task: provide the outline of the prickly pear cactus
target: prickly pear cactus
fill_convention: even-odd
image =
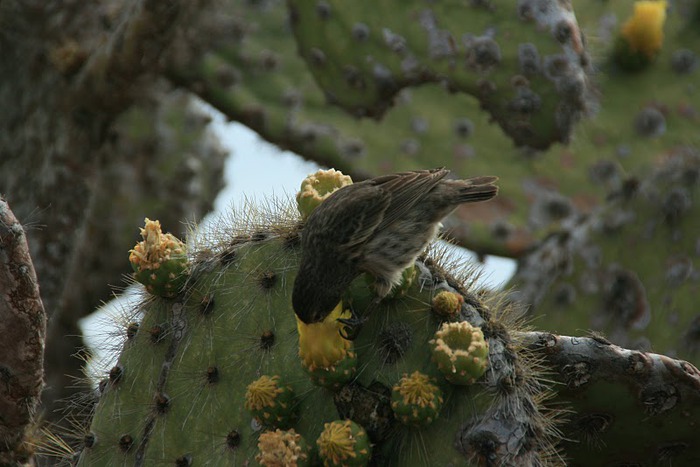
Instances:
[[[518,464],[557,461],[556,413],[543,405],[549,393],[537,363],[511,333],[517,331],[515,310],[487,295],[477,296],[429,256],[416,264],[416,277],[410,286],[378,307],[352,343],[340,337],[334,314],[328,323],[300,325],[291,307],[291,290],[299,256],[299,217],[292,209],[251,228],[218,225],[215,230],[199,234],[187,242],[191,261],[187,282],[173,298],[149,296],[136,309],[143,317],[137,327],[133,323],[116,366],[101,387],[92,423],[86,430],[78,465],[154,465],[158,463],[232,465],[255,464],[278,465],[269,459],[295,459],[296,465],[319,461],[329,465],[455,465],[489,459]],[[373,300],[372,288],[362,276],[353,283],[337,313],[344,313],[347,308],[364,309]],[[441,290],[460,295],[459,311],[446,315],[433,312],[432,299]],[[354,354],[353,371],[340,371],[331,384],[320,379],[310,363],[332,370],[345,354]],[[322,346],[326,338],[330,351]]]
[[[544,148],[556,141],[567,141],[573,125],[585,108],[586,73],[585,68],[588,61],[575,17],[571,9],[561,8],[556,1],[539,1],[504,2],[497,11],[484,4],[434,4],[429,7],[423,2],[375,2],[370,10],[346,1],[290,1],[290,16],[301,54],[330,101],[360,116],[380,117],[394,102],[394,98],[403,87],[440,82],[449,90],[473,95],[517,145]]]
[[[358,178],[425,167],[449,166],[458,176],[495,173],[502,176],[502,195],[487,208],[461,206],[456,215],[470,226],[452,232],[460,242],[478,250],[515,255],[529,246],[537,235],[525,221],[532,197],[522,191],[521,174],[532,175],[531,149],[567,140],[576,119],[593,102],[588,59],[572,9],[558,1],[545,1],[541,12],[531,1],[481,2],[397,2],[393,0],[354,1],[246,2],[226,0],[219,3],[208,24],[215,37],[207,51],[185,60],[173,60],[167,74],[170,79],[192,90],[231,119],[245,124],[269,141],[323,165],[337,168]],[[508,236],[493,236],[490,231],[506,224]],[[381,121],[356,116],[382,115]]]
[[[188,240],[190,262],[186,281],[173,297],[146,296],[133,314],[143,316],[137,325],[131,317],[124,325],[126,337],[120,357],[99,387],[91,423],[78,434],[77,465],[154,465],[158,464],[265,465],[562,465],[565,460],[585,463],[593,449],[598,460],[641,461],[655,448],[678,463],[699,461],[693,450],[680,448],[691,444],[700,398],[700,372],[687,362],[622,349],[601,339],[580,339],[526,331],[515,305],[494,292],[469,290],[459,267],[441,267],[444,252],[432,250],[414,264],[415,278],[373,312],[353,342],[342,338],[337,318],[349,316],[348,309],[363,310],[374,300],[371,285],[361,276],[353,283],[336,309],[323,322],[305,325],[297,319],[291,307],[291,291],[299,257],[300,220],[295,206],[273,213],[253,210],[258,223],[218,224]],[[666,426],[644,450],[635,450],[634,424],[644,427]],[[615,442],[615,452],[598,448],[608,440]],[[574,443],[560,449],[561,432]],[[250,209],[231,218],[251,219]],[[559,399],[556,406],[547,403],[553,396]],[[553,379],[565,384],[551,388]]]
[[[655,465],[694,466],[700,464],[700,452],[697,448],[697,421],[700,416],[700,371],[690,363],[657,354],[621,348],[597,334],[587,337],[572,337],[532,331],[523,339],[531,343],[531,349],[543,356],[545,363],[558,383],[557,396],[553,403],[564,403],[570,410],[565,423],[560,426],[564,439],[562,445],[568,465],[574,467],[596,465]]]
[[[519,285],[514,297],[532,304],[535,312],[546,313],[548,326],[561,332],[572,333],[579,329],[595,329],[603,332],[614,342],[629,348],[651,350],[697,362],[700,349],[700,317],[696,305],[700,279],[696,266],[699,243],[700,189],[700,153],[688,150],[681,150],[665,156],[645,178],[629,178],[620,190],[612,193],[607,204],[587,218],[565,224],[537,249],[522,259],[514,280]]]

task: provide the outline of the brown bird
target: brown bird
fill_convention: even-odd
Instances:
[[[405,172],[382,176],[346,186],[333,193],[316,208],[307,220],[302,232],[302,256],[292,295],[292,303],[296,315],[307,324],[323,321],[339,302],[343,293],[354,279],[364,271],[375,277],[376,304],[400,282],[402,272],[410,265],[436,235],[441,220],[463,203],[489,200],[497,194],[498,188],[493,184],[498,177],[488,176],[459,180],[446,179],[449,170],[440,169]],[[350,327],[359,324],[359,320],[352,318],[342,322]]]

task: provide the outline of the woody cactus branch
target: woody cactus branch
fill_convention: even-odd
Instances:
[[[0,197],[0,337],[0,431],[0,464],[7,465],[26,462],[31,453],[31,448],[25,439],[25,432],[33,420],[43,386],[43,367],[44,339],[46,331],[46,314],[40,297],[36,274],[31,260],[23,227],[18,222],[6,201]]]
[[[577,337],[558,335],[545,332],[527,332],[519,336],[535,351],[543,356],[554,377],[561,385],[557,392],[559,401],[565,401],[572,411],[567,424],[562,427],[564,438],[563,447],[571,459],[586,460],[587,465],[601,465],[614,461],[642,465],[651,460],[654,464],[695,465],[700,461],[700,453],[695,449],[697,434],[696,422],[700,416],[700,371],[691,363],[663,355],[622,348],[599,336]]]

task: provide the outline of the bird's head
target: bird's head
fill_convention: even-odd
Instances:
[[[295,313],[300,320],[307,324],[315,323],[323,321],[339,303],[341,299],[342,289],[339,291],[335,284],[331,282],[329,286],[329,277],[317,278],[313,277],[313,274],[305,271],[304,268],[300,268],[299,274],[295,280],[292,295],[292,304]]]

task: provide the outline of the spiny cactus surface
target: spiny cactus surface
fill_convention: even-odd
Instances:
[[[338,433],[322,435],[332,421],[350,419],[367,435],[367,448],[358,448],[358,466],[371,462],[382,465],[430,465],[461,464],[492,456],[510,462],[556,460],[556,431],[550,428],[554,415],[542,404],[549,391],[540,379],[539,366],[508,334],[509,311],[500,304],[495,310],[428,258],[416,265],[417,278],[403,294],[388,300],[370,316],[351,348],[356,357],[357,370],[350,379],[334,385],[321,384],[301,362],[297,319],[291,307],[290,295],[299,256],[297,221],[288,219],[268,227],[226,236],[221,225],[214,243],[191,242],[191,268],[188,282],[177,296],[170,298],[149,297],[138,307],[144,318],[136,333],[132,332],[107,384],[103,386],[89,433],[95,441],[83,447],[78,465],[152,465],[156,463],[238,465],[270,458],[259,446],[278,446],[284,454],[301,452],[288,443],[296,436],[289,434],[276,441],[260,436],[270,431],[293,429],[311,448],[311,458],[331,449],[328,439],[345,446]],[[429,341],[436,338],[445,318],[432,312],[431,297],[443,289],[463,296],[460,312],[449,319],[456,325],[464,320],[483,330],[481,348],[488,351],[469,356],[482,370],[458,385],[451,384],[432,359]],[[373,291],[362,276],[355,281],[343,299],[344,307],[363,309],[373,300]],[[460,340],[445,339],[441,346],[468,354],[471,349]],[[523,375],[513,387],[495,394],[503,378],[515,381],[515,373]],[[417,373],[423,376],[412,385],[405,377]],[[482,423],[495,418],[505,421],[494,426]],[[415,389],[424,378],[429,386]],[[402,397],[392,399],[394,386]],[[525,426],[537,427],[536,433],[526,431]],[[414,414],[422,405],[428,408],[420,414]],[[419,396],[425,388],[433,396]],[[520,447],[515,451],[509,448],[514,442]]]
[[[690,363],[662,355],[621,348],[599,336],[583,337],[558,336],[549,333],[533,332],[524,337],[532,349],[543,353],[555,379],[562,385],[557,388],[557,401],[566,403],[570,410],[566,423],[561,426],[564,440],[562,444],[568,460],[567,464],[575,467],[591,465],[654,465],[695,466],[700,462],[700,452],[697,448],[697,422],[700,416],[700,371]]]
[[[700,377],[692,364],[626,350],[598,340],[525,332],[511,303],[491,291],[474,292],[465,287],[459,270],[428,254],[416,263],[414,283],[400,294],[383,302],[370,316],[355,341],[348,344],[356,359],[356,374],[334,385],[320,384],[301,362],[299,333],[301,329],[291,307],[291,288],[299,262],[299,227],[297,214],[267,215],[266,221],[245,226],[220,224],[188,241],[192,263],[187,283],[175,298],[147,297],[137,308],[143,317],[138,329],[132,324],[118,362],[101,386],[92,422],[79,436],[78,465],[154,465],[158,463],[228,465],[254,464],[269,465],[279,456],[307,466],[329,455],[328,466],[348,455],[360,465],[482,465],[491,461],[508,465],[586,465],[589,459],[620,462],[637,461],[652,452],[679,465],[697,460],[690,446],[695,431],[693,422],[700,397]],[[429,341],[442,339],[445,346],[468,351],[461,338],[440,337],[440,328],[467,325],[481,331],[488,354],[473,355],[474,362],[488,360],[485,374],[475,373],[475,384],[452,384],[435,362]],[[372,287],[360,276],[344,295],[341,309],[365,309],[373,299]],[[446,315],[433,312],[433,298],[443,290],[461,295],[459,313]],[[649,444],[636,452],[635,429],[641,430]],[[352,441],[362,432],[366,433],[367,445]],[[319,329],[320,335],[342,340],[335,329],[330,335]],[[556,395],[561,404],[553,406],[546,402]],[[342,430],[343,420],[356,424]],[[558,444],[562,435],[572,443]],[[480,341],[472,330],[471,341]]]

